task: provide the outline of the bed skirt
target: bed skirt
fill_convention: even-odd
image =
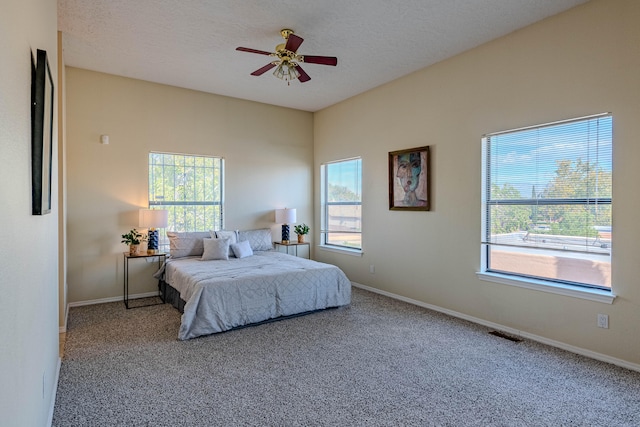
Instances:
[[[159,280],[159,285],[162,296],[165,303],[170,303],[174,307],[181,313],[184,313],[184,307],[186,303],[185,301],[181,299],[179,292],[174,288],[163,280]]]

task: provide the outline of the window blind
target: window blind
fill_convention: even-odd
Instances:
[[[485,167],[483,245],[503,246],[513,252],[532,253],[538,250],[550,255],[549,251],[597,254],[610,257],[612,242],[612,117],[609,113],[486,135],[484,139]],[[488,256],[489,270],[492,259]]]
[[[322,186],[323,204],[323,215],[321,223],[322,240],[324,245],[341,246],[356,249],[362,249],[361,235],[362,231],[361,226],[362,213],[361,209],[362,175],[362,160],[358,158],[322,164],[323,178]]]

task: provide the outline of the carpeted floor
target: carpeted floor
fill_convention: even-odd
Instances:
[[[486,328],[359,289],[353,289],[352,306],[181,342],[176,339],[181,314],[167,304],[126,311],[122,302],[73,308],[70,312],[65,352],[60,374],[53,426],[640,426],[640,374],[526,340],[517,343],[489,334]]]

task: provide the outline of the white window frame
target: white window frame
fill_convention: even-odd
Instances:
[[[489,245],[486,240],[489,225],[487,196],[489,183],[488,172],[489,155],[488,150],[488,134],[482,138],[482,162],[481,197],[482,203],[481,250],[480,271],[476,273],[480,280],[514,286],[594,301],[611,304],[616,297],[612,288],[608,290],[594,287],[584,286],[569,282],[546,280],[529,276],[490,271],[488,267],[489,261]],[[559,124],[611,115],[609,112],[603,114],[567,120],[519,129],[510,130],[504,132],[511,132]]]
[[[333,203],[328,201],[328,184],[327,167],[332,164],[360,160],[360,202],[354,202],[351,204],[362,206],[362,157],[354,157],[322,163],[320,167],[321,205],[320,220],[321,224],[320,239],[320,243],[318,247],[323,250],[358,256],[363,256],[362,227],[359,233],[360,237],[360,248],[356,248],[348,246],[328,242],[328,237],[332,232],[329,228],[329,219],[328,221],[329,208]],[[362,225],[362,210],[361,212],[360,221]]]
[[[174,219],[169,213],[169,225],[166,230],[179,232],[192,231],[206,231],[224,229],[224,158],[216,156],[187,154],[179,153],[154,152],[150,152],[148,158],[148,185],[149,209],[169,209],[173,206],[212,206],[219,206],[220,216],[218,220],[208,221],[214,225],[210,227],[207,222],[203,223],[196,222],[193,227],[175,227]],[[153,189],[152,186],[153,179],[152,162],[152,155],[168,155],[194,159],[199,158],[212,159],[219,163],[220,182],[218,191],[213,188],[214,200],[173,200],[160,198],[160,195],[152,194]],[[168,249],[168,240],[165,233],[161,233],[159,244],[160,249]],[[216,193],[219,192],[219,198]],[[214,169],[218,168],[214,166]]]

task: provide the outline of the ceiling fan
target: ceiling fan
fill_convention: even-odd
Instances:
[[[270,52],[244,47],[237,47],[236,50],[245,52],[254,53],[276,57],[277,59],[250,74],[254,76],[259,76],[276,67],[273,75],[288,82],[297,78],[302,83],[312,80],[299,64],[303,62],[305,63],[337,66],[337,57],[306,55],[300,55],[296,52],[305,39],[294,34],[294,31],[289,29],[282,29],[280,33],[286,42],[277,45],[274,52]]]

